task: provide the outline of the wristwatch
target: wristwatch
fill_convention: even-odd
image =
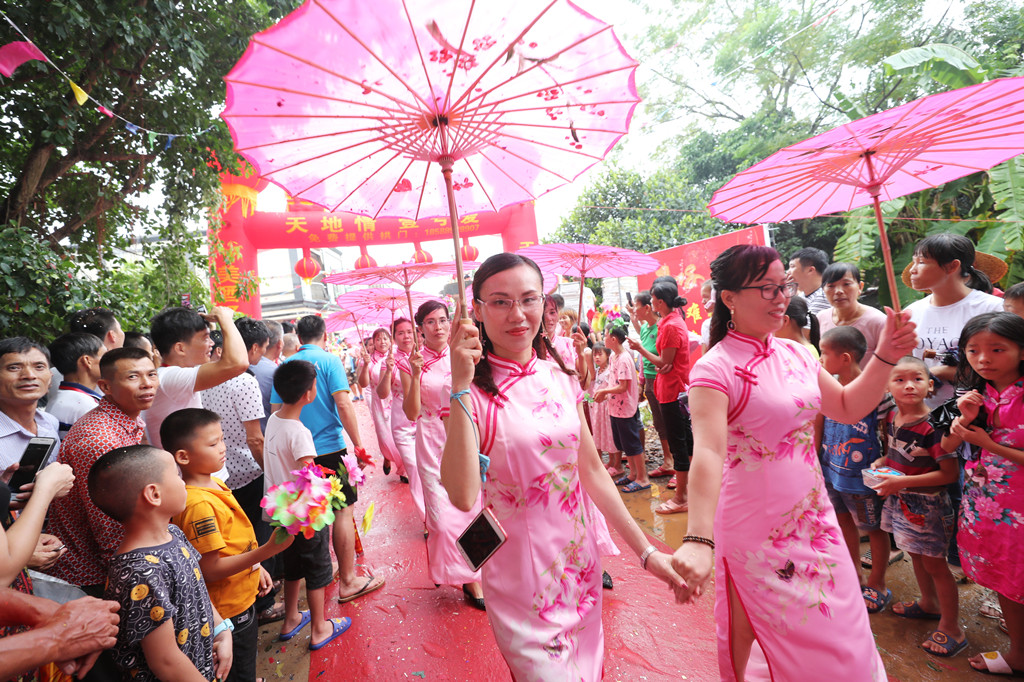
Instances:
[[[213,632],[213,637],[215,638],[222,632],[226,630],[232,633],[235,628],[233,622],[228,618],[224,618],[215,628]]]

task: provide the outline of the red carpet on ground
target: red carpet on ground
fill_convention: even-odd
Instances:
[[[378,465],[360,493],[355,516],[359,522],[371,501],[376,506],[373,524],[362,540],[365,550],[361,570],[383,576],[388,583],[376,592],[344,605],[336,602],[336,584],[328,588],[328,616],[350,616],[354,622],[350,630],[326,648],[310,654],[309,680],[464,680],[471,681],[512,680],[496,645],[486,614],[470,607],[457,586],[434,587],[427,576],[425,542],[408,489],[393,473],[385,478]],[[718,680],[711,593],[694,606],[677,606],[668,587],[641,569],[638,561],[622,540],[612,533],[623,554],[604,558],[602,563],[614,580],[614,590],[603,590],[603,617],[606,649],[605,672],[606,680]],[[373,438],[366,412],[360,408],[361,431],[368,442]]]

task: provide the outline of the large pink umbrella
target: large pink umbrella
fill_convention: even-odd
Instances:
[[[579,320],[584,321],[583,313],[584,279],[588,277],[616,277],[640,275],[655,271],[661,265],[658,261],[647,255],[631,250],[618,247],[590,244],[543,244],[523,248],[518,251],[519,255],[528,257],[539,265],[542,271],[580,277]]]
[[[922,98],[883,112],[844,125],[784,149],[739,174],[715,193],[709,205],[711,215],[727,221],[747,223],[778,222],[852,210],[870,203],[874,206],[894,309],[899,310],[895,273],[879,202],[935,187],[969,174],[987,169],[1024,152],[1024,77],[995,80]]]
[[[457,214],[493,210],[535,198],[574,179],[602,158],[625,132],[638,99],[633,77],[637,63],[627,54],[610,27],[566,0],[519,0],[499,6],[475,0],[309,0],[275,26],[253,37],[243,57],[227,76],[227,105],[224,114],[238,152],[254,165],[261,176],[283,187],[290,195],[327,207],[370,215],[408,217],[449,216],[455,241],[458,278],[462,280]]]

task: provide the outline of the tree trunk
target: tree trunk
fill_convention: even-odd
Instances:
[[[4,218],[5,223],[20,224],[25,215],[26,209],[38,190],[40,180],[55,148],[55,144],[37,142],[31,149],[23,167],[23,171],[0,209],[0,213]]]

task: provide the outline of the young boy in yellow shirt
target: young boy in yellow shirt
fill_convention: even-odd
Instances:
[[[254,604],[257,597],[267,594],[272,588],[272,579],[259,563],[287,548],[294,539],[290,536],[279,544],[273,539],[258,547],[253,527],[228,487],[213,475],[224,467],[226,450],[219,415],[206,409],[188,408],[171,413],[161,425],[161,443],[170,451],[181,470],[187,493],[186,507],[172,519],[200,555],[199,564],[212,601],[218,612],[232,622],[234,661],[226,682],[255,682],[258,632]]]

